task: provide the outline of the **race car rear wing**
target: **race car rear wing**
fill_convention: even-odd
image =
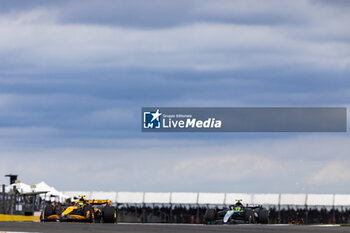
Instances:
[[[111,201],[109,200],[86,200],[86,199],[84,200],[90,204],[95,205],[101,205],[106,204],[106,206],[110,206],[111,205]],[[72,202],[75,204],[80,201],[78,200]]]
[[[111,201],[109,200],[89,200],[87,201],[91,204],[97,205],[101,205],[106,204],[106,206],[110,206],[111,205]]]
[[[248,204],[244,207],[246,207],[254,209],[258,208],[262,208],[262,205],[250,205]]]

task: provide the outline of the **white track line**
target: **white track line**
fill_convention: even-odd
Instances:
[[[326,225],[311,225],[309,226],[322,227],[339,227],[340,225],[324,224]]]
[[[22,232],[8,231],[0,231],[0,233],[40,233],[38,232]]]

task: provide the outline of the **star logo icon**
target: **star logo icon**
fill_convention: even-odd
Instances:
[[[163,113],[159,113],[159,109],[156,109],[158,110],[154,113],[151,113],[153,117],[152,118],[151,122],[153,122],[155,120],[159,121],[159,116],[163,115],[161,114]]]
[[[159,109],[158,108],[155,112],[155,107],[153,111],[143,111],[143,128],[146,129],[157,129],[161,128],[161,120],[162,112],[161,114]]]

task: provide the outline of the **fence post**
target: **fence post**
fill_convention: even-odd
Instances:
[[[197,210],[195,223],[198,224],[200,223],[200,212],[199,205],[197,205]]]
[[[308,218],[308,207],[309,206],[305,205],[305,224],[308,224],[309,223]]]
[[[308,211],[308,203],[307,205],[308,201],[308,194],[306,194],[305,199],[305,207],[306,211],[305,215],[306,213],[305,220],[305,224],[309,224],[309,220],[308,215],[309,214]]]
[[[172,223],[173,223],[173,207],[171,203],[170,206],[170,213],[169,222]]]
[[[2,213],[5,214],[6,208],[6,204],[5,193],[6,195],[5,190],[5,184],[3,184],[2,187]]]
[[[333,220],[333,224],[337,223],[336,222],[335,207],[335,194],[333,194],[333,217],[332,215]]]
[[[281,200],[281,193],[279,194],[278,209],[278,218],[277,223],[281,223],[281,204],[280,206]]]
[[[13,215],[13,213],[15,202],[14,204],[15,200],[14,199],[16,198],[16,194],[15,196],[16,190],[16,186],[14,186],[13,189],[13,193],[10,194],[10,199],[9,214],[12,215]]]

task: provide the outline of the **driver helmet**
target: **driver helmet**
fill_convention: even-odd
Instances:
[[[238,205],[242,206],[244,204],[241,203],[242,199],[237,199],[236,201],[236,205]]]

